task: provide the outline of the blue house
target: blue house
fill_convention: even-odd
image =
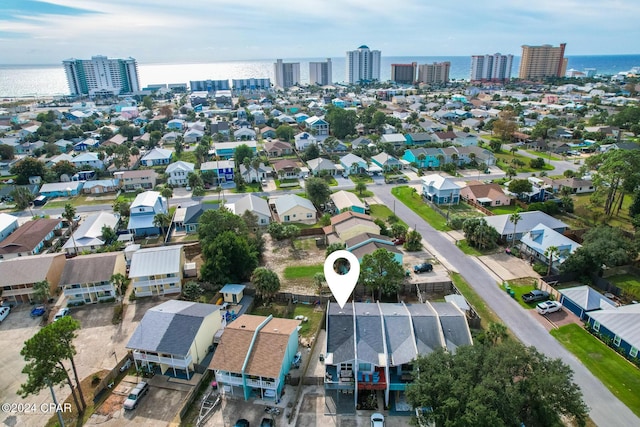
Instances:
[[[366,205],[353,193],[342,190],[337,192],[330,195],[331,200],[332,200],[338,212],[352,211],[358,213],[365,214],[366,209]]]
[[[213,148],[215,155],[221,159],[227,160],[234,157],[235,151],[238,146],[243,145],[247,145],[251,149],[254,154],[257,152],[257,145],[256,141],[234,141],[232,142],[221,142],[213,144]]]
[[[345,101],[339,98],[335,98],[331,101],[333,105],[339,108],[346,108],[346,106],[347,106]]]
[[[74,145],[74,151],[85,151],[89,149],[90,148],[95,148],[99,146],[99,141],[96,140],[92,138],[88,138],[75,144]]]
[[[605,337],[611,339],[613,346],[617,349],[622,349],[622,353],[630,360],[637,360],[638,354],[638,349],[640,349],[640,334],[637,327],[640,323],[640,304],[632,304],[615,308],[593,311],[588,314],[588,322],[591,327],[593,332]]]
[[[385,171],[388,171],[394,169],[402,169],[402,164],[399,160],[392,156],[384,152],[381,152],[371,158],[372,162],[380,167]]]
[[[209,365],[209,369],[214,371],[219,392],[224,395],[239,396],[247,400],[255,398],[274,403],[280,401],[285,385],[285,378],[291,369],[298,350],[298,327],[301,321],[289,319],[242,314],[226,325],[217,348]]]
[[[167,122],[167,129],[174,130],[183,131],[186,127],[186,122],[185,120],[177,119],[172,119]]]
[[[344,169],[347,174],[356,174],[364,172],[368,169],[367,163],[364,159],[354,154],[350,153],[340,158],[340,163]]]
[[[561,296],[560,301],[562,305],[577,316],[582,320],[587,319],[595,310],[608,310],[616,308],[616,304],[611,300],[598,292],[589,286],[585,285],[560,290]]]
[[[73,181],[69,182],[47,183],[43,184],[39,192],[40,195],[45,196],[49,198],[60,197],[68,197],[75,196],[79,195],[83,187],[84,183],[83,181]]]
[[[155,166],[168,165],[171,161],[172,153],[174,153],[170,150],[159,148],[154,148],[144,155],[141,159],[140,163],[145,166]]]
[[[446,156],[440,148],[418,148],[414,149],[409,149],[404,152],[403,159],[411,163],[415,163],[420,168],[436,168],[440,167],[440,160]]]
[[[460,199],[460,193],[461,187],[452,180],[451,178],[436,174],[433,174],[422,177],[422,195],[428,200],[435,204],[458,204]]]
[[[217,210],[219,206],[216,204],[204,204],[200,203],[202,204],[188,206],[185,212],[185,216],[183,222],[184,228],[187,234],[192,234],[198,231],[199,220],[202,215],[208,210]]]
[[[154,191],[146,191],[137,195],[130,207],[130,217],[127,229],[137,236],[157,235],[161,232],[160,228],[154,225],[154,216],[160,213],[167,214],[168,212],[167,200],[158,192]]]
[[[212,161],[206,162],[201,164],[201,173],[208,172],[214,172],[217,177],[217,183],[220,184],[227,182],[233,182],[234,178],[234,162],[229,160],[220,160],[218,161]]]

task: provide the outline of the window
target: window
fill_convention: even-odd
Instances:
[[[617,335],[614,338],[613,342],[616,347],[620,346],[621,341],[621,337]]]
[[[599,331],[600,329],[600,322],[596,321],[595,320],[593,324],[593,328],[595,331]]]
[[[629,356],[632,357],[636,357],[638,353],[638,349],[635,347],[631,347],[631,349],[629,351]]]
[[[311,218],[314,216],[310,213],[307,213],[307,218]]]
[[[369,372],[372,370],[371,365],[370,363],[359,363],[358,370],[360,372]]]

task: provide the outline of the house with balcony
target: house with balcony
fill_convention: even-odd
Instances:
[[[548,266],[550,261],[552,263],[551,272],[558,272],[561,265],[573,253],[582,246],[560,233],[542,224],[538,224],[521,237],[521,252],[527,260],[528,258],[539,261]],[[558,250],[549,257],[548,249],[554,247]]]
[[[77,256],[66,261],[59,285],[65,295],[68,304],[85,304],[96,303],[107,300],[111,300],[117,296],[117,291],[111,280],[112,275],[119,273],[124,275],[126,271],[126,262],[122,252],[109,252]]]
[[[387,134],[383,134],[379,140],[383,143],[388,143],[393,145],[394,149],[398,150],[404,148],[407,142],[405,136],[401,133],[391,133]]]
[[[273,164],[273,168],[275,172],[280,179],[296,179],[301,177],[300,173],[301,171],[301,165],[296,162],[292,160],[287,159],[283,159]]]
[[[126,348],[131,350],[136,368],[146,371],[160,373],[164,375],[189,379],[194,373],[195,365],[201,364],[207,355],[215,334],[222,328],[220,306],[216,305],[177,300],[169,300],[146,311],[138,326],[127,343]]]
[[[307,132],[302,132],[295,135],[294,138],[294,142],[295,148],[299,151],[304,151],[308,147],[313,144],[318,144],[318,140],[311,133]]]
[[[7,260],[13,258],[22,257],[39,254],[51,245],[56,236],[62,235],[62,219],[54,219],[42,218],[26,222],[2,241],[0,241],[0,260]]]
[[[207,172],[211,172],[215,174],[217,184],[222,184],[228,182],[233,182],[234,178],[234,162],[230,160],[218,160],[216,161],[211,161],[202,163],[200,167],[201,174]]]
[[[273,140],[275,141],[270,141],[266,142],[264,146],[264,150],[267,154],[268,157],[281,157],[291,155],[293,152],[292,146],[287,142],[282,141],[278,140]]]
[[[87,168],[94,169],[104,169],[105,166],[103,161],[99,159],[97,153],[91,152],[86,152],[74,157],[71,161],[78,170],[82,170]]]
[[[279,401],[285,386],[285,379],[292,367],[292,363],[298,350],[298,328],[300,321],[296,320],[243,314],[226,326],[208,369],[213,370],[220,394],[240,397],[246,400],[253,398],[274,402]]]
[[[440,148],[417,148],[415,149],[409,149],[404,151],[403,159],[412,164],[414,164],[419,168],[437,168],[441,167],[441,163],[445,161],[445,155]]]
[[[325,137],[329,135],[329,123],[322,118],[316,116],[312,116],[304,120],[305,127],[309,129],[316,135],[321,137]]]
[[[168,176],[167,183],[173,186],[181,186],[183,187],[188,185],[188,175],[194,172],[195,166],[193,163],[181,161],[179,161],[170,164],[166,169],[165,172]]]
[[[147,167],[156,166],[168,165],[171,161],[172,156],[173,152],[170,150],[161,148],[154,148],[147,153],[140,159],[140,164]]]
[[[407,145],[422,145],[433,142],[433,137],[431,133],[425,132],[419,132],[417,133],[408,133],[404,135]]]
[[[325,385],[325,397],[336,407],[347,410],[356,406],[360,395],[371,395],[384,400],[385,406],[394,406],[395,411],[408,412],[399,403],[405,401],[404,392],[413,379],[413,361],[420,355],[426,355],[442,347],[453,353],[460,346],[473,344],[465,314],[452,303],[427,303],[421,304],[389,303],[357,303],[351,302],[341,308],[335,303],[328,303],[326,320]]]
[[[72,235],[63,246],[63,250],[70,255],[78,254],[84,252],[94,252],[104,247],[105,242],[102,236],[104,226],[116,231],[120,220],[119,214],[103,211],[88,215],[77,228]]]
[[[230,159],[234,157],[236,148],[241,145],[247,145],[255,156],[257,149],[257,145],[256,141],[236,141],[234,142],[219,142],[213,144],[213,154],[220,159],[226,160]]]
[[[146,191],[137,195],[130,207],[130,215],[127,229],[137,236],[153,235],[157,235],[161,232],[160,228],[154,225],[154,218],[156,214],[168,214],[168,204],[166,198],[162,197],[160,193],[156,191]]]
[[[137,191],[138,189],[151,190],[156,187],[157,177],[157,173],[151,169],[143,169],[141,170],[136,170],[117,172],[114,173],[114,177],[118,178],[121,185],[124,191]]]
[[[256,183],[272,175],[273,171],[273,168],[269,166],[265,166],[265,164],[261,162],[256,169],[252,165],[248,168],[243,164],[239,165],[239,170],[241,175],[245,182],[250,183]]]
[[[255,140],[257,135],[256,131],[250,128],[244,127],[241,128],[237,130],[235,130],[233,134],[236,141],[248,141]]]
[[[181,245],[167,246],[139,249],[132,255],[130,268],[128,275],[132,282],[131,285],[136,296],[161,296],[180,293],[182,283],[184,260],[185,260],[183,246]]]
[[[12,215],[4,213],[0,213],[0,242],[6,238],[18,228],[18,218]]]
[[[461,187],[455,183],[452,178],[436,174],[433,174],[422,177],[422,195],[429,201],[435,204],[459,204]]]
[[[46,254],[11,259],[0,262],[0,275],[3,279],[0,285],[2,289],[2,298],[8,302],[17,303],[29,303],[36,302],[33,295],[34,291],[34,284],[45,280],[49,283],[51,295],[55,295],[64,267],[66,259],[64,255],[60,253]]]

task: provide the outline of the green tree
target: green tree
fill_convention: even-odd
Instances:
[[[239,165],[243,164],[244,159],[247,158],[251,159],[252,158],[254,154],[252,150],[249,146],[245,144],[242,144],[237,147],[236,148],[234,152],[234,159],[236,163],[237,167],[239,167]]]
[[[119,296],[121,305],[125,304],[124,303],[124,298],[126,294],[130,281],[130,279],[121,273],[116,273],[111,276],[110,281],[114,285],[116,292]]]
[[[465,236],[466,241],[470,246],[483,249],[491,249],[495,248],[500,237],[499,233],[495,229],[495,228],[489,225],[484,218],[467,218],[462,224],[462,230]]]
[[[274,297],[280,289],[280,281],[278,275],[271,270],[265,267],[258,267],[253,272],[251,279],[255,287],[257,293],[263,300],[268,301]]]
[[[155,215],[153,219],[153,225],[161,230],[161,234],[164,239],[166,233],[166,229],[170,226],[172,221],[171,217],[168,213],[164,213],[160,212]]]
[[[556,246],[549,246],[544,252],[545,257],[547,257],[548,265],[547,276],[551,275],[552,265],[553,267],[553,262],[555,257],[559,256],[560,252],[558,247]]]
[[[516,194],[519,199],[521,199],[525,193],[528,193],[532,191],[532,184],[526,179],[514,179],[509,183],[508,188],[509,192]]]
[[[76,166],[72,163],[68,161],[64,160],[57,163],[51,167],[51,170],[55,172],[56,176],[59,179],[65,173],[70,179],[77,171]]]
[[[640,186],[640,150],[610,150],[605,153],[600,154],[590,157],[586,162],[589,168],[598,170],[593,175],[593,183],[596,190],[595,197],[601,197],[604,201],[604,213],[608,216],[619,213],[623,203],[625,195],[632,193]]]
[[[401,223],[397,222],[392,224],[390,229],[392,237],[397,238],[406,238],[406,235],[408,231],[408,227]]]
[[[603,266],[610,267],[620,266],[627,264],[636,258],[638,254],[638,249],[634,241],[628,238],[619,228],[611,227],[607,225],[602,225],[589,229],[583,236],[583,242],[582,246],[569,255],[561,267],[561,272],[574,272],[583,274],[594,273],[598,272]]]
[[[564,426],[564,418],[574,422],[579,426],[585,426],[588,418],[588,408],[584,403],[580,389],[573,381],[573,371],[559,359],[550,359],[532,347],[525,347],[518,342],[508,339],[502,339],[497,342],[458,347],[454,353],[441,348],[427,355],[419,355],[414,364],[414,381],[407,389],[407,400],[415,408],[432,408],[422,413],[423,422],[432,422],[439,426],[466,426],[470,425],[497,426],[524,425],[529,426]]]
[[[347,110],[330,105],[329,104],[325,117],[326,121],[330,124],[333,135],[339,139],[343,139],[348,135],[352,135],[356,133],[355,128],[357,121],[357,116],[355,111]]]
[[[30,206],[33,201],[35,200],[35,196],[28,188],[24,187],[16,187],[10,194],[13,199],[15,203],[17,208],[21,210],[26,208]]]
[[[113,206],[113,212],[119,214],[121,218],[129,217],[130,215],[130,203],[125,200],[126,199],[119,198],[114,201]]]
[[[199,187],[203,187],[204,185],[202,178],[199,173],[193,172],[189,172],[188,177],[187,175],[188,185],[194,188]]]
[[[359,194],[361,197],[363,193],[367,191],[367,186],[365,182],[363,181],[358,181],[356,184],[355,189]]]
[[[4,144],[0,144],[0,158],[3,160],[10,160],[14,158],[14,150],[12,146]]]
[[[379,248],[370,254],[365,254],[362,259],[360,269],[360,281],[367,289],[371,290],[373,299],[375,296],[375,291],[378,291],[378,300],[381,298],[382,294],[389,295],[397,293],[404,279],[405,274],[401,264],[395,260],[394,254],[383,248]]]
[[[33,288],[34,292],[33,293],[34,298],[39,302],[45,307],[45,317],[48,312],[48,306],[49,300],[51,296],[51,289],[49,283],[47,279],[34,283]]]
[[[204,261],[201,268],[201,276],[203,280],[216,284],[235,283],[246,281],[250,277],[251,273],[257,266],[260,253],[260,248],[256,241],[251,241],[246,237],[238,234],[230,230],[226,230],[212,238],[209,237],[201,242]],[[247,228],[243,221],[238,217],[242,223],[244,228]]]
[[[303,159],[307,161],[310,160],[318,158],[320,156],[320,152],[319,147],[315,144],[310,144],[304,151],[302,155]]]
[[[316,289],[316,293],[317,295],[321,295],[322,293],[323,287],[326,281],[326,279],[323,273],[319,272],[316,272],[313,277],[315,289]]]
[[[328,245],[325,251],[325,257],[328,257],[331,253],[336,252],[336,251],[345,249],[345,245],[344,243],[336,242],[337,243],[332,243]]]
[[[517,226],[518,222],[522,219],[521,214],[520,216],[521,211],[518,207],[510,216],[509,214],[509,220],[514,226],[512,242],[512,246],[515,242],[517,233]]]
[[[105,245],[109,245],[116,241],[117,239],[117,235],[116,231],[112,228],[106,225],[104,225],[101,230],[101,237],[102,239],[105,243]]]
[[[189,281],[183,286],[182,291],[182,296],[184,300],[191,301],[196,301],[203,295],[204,291],[201,286],[197,282],[193,281]]]
[[[538,157],[534,159],[530,159],[530,161],[529,162],[531,167],[535,169],[540,169],[544,167],[545,163],[544,159],[540,157]]]
[[[71,204],[67,203],[64,207],[64,211],[61,216],[66,220],[69,225],[74,250],[74,254],[77,254],[77,247],[73,231],[75,223],[76,210]]]
[[[283,141],[290,142],[293,140],[295,133],[295,129],[290,126],[286,124],[283,124],[279,126],[275,130],[277,138]]]
[[[404,244],[404,248],[408,251],[412,252],[413,251],[418,251],[422,249],[422,237],[419,232],[415,230],[410,230],[406,235],[406,240]]]
[[[167,199],[168,200],[172,198],[173,196],[173,190],[172,188],[168,186],[164,186],[161,191],[161,196]]]
[[[326,181],[321,178],[313,177],[306,180],[305,187],[305,191],[308,199],[317,207],[325,203],[329,200],[331,192],[330,188]]]
[[[24,185],[29,184],[29,177],[34,176],[44,177],[46,169],[44,163],[32,157],[25,157],[25,158],[16,163],[10,170],[11,174],[16,175],[16,184],[20,185]]]

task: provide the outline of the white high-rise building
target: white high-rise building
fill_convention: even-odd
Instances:
[[[140,85],[136,60],[132,58],[118,59],[98,55],[93,57],[89,60],[72,59],[64,60],[63,63],[71,95],[118,95],[128,93],[140,92]]]
[[[502,55],[498,53],[491,55],[472,55],[471,74],[470,81],[506,81],[510,80],[513,60],[513,55]]]
[[[277,63],[274,63],[275,86],[280,87],[284,89],[288,88],[292,86],[300,84],[300,63],[284,63],[281,59],[277,59]]]
[[[380,77],[381,51],[377,50],[370,50],[366,45],[362,45],[356,50],[346,52],[346,70],[347,82],[353,84],[358,84],[362,82],[379,81]]]
[[[310,84],[314,85],[315,84],[323,86],[328,85],[332,83],[332,63],[330,58],[327,58],[327,60],[323,62],[309,62],[309,70]]]

